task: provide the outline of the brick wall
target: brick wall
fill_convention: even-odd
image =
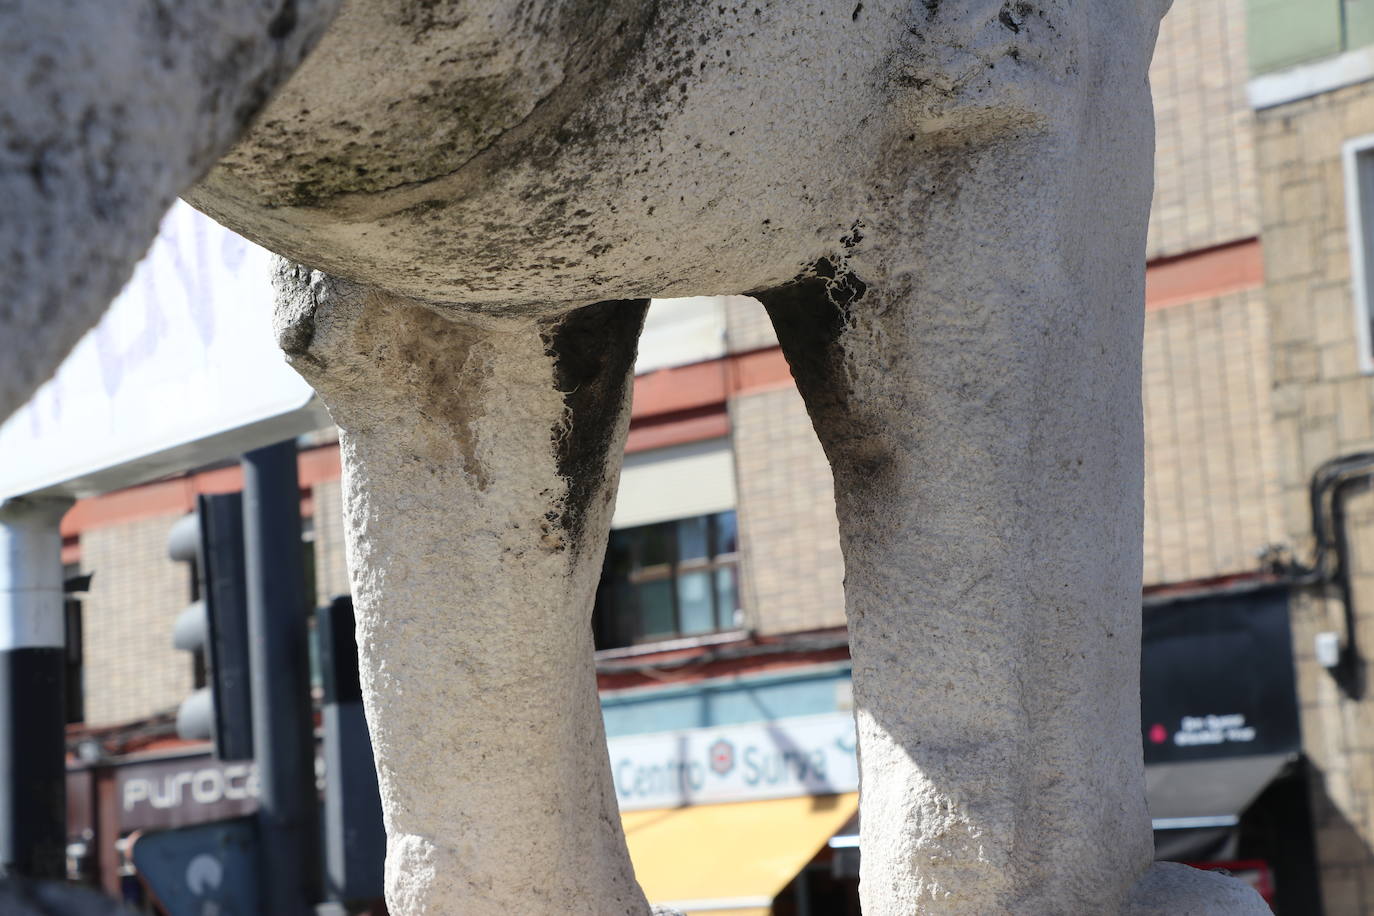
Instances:
[[[740,532],[745,565],[745,609],[750,625],[765,633],[791,632],[844,624],[843,571],[830,470],[796,388],[788,387],[734,398],[730,404],[737,475]]]
[[[1367,696],[1352,697],[1315,661],[1314,640],[1318,632],[1345,632],[1343,604],[1335,598],[1334,588],[1296,594],[1291,614],[1304,752],[1308,757],[1314,777],[1309,787],[1325,911],[1332,916],[1374,912],[1374,701]],[[1352,559],[1355,632],[1363,655],[1368,658],[1374,638],[1374,495],[1364,493],[1347,502]]]
[[[742,352],[777,345],[777,338],[768,315],[758,300],[743,296],[727,296],[726,301],[726,339],[728,352]]]
[[[1156,112],[1156,187],[1149,229],[1148,257],[1153,258],[1178,254],[1257,234],[1259,227],[1252,117],[1244,92],[1248,71],[1245,37],[1246,0],[1176,0],[1163,21],[1150,76]]]
[[[340,479],[319,482],[312,487],[315,572],[317,600],[319,606],[327,604],[333,597],[351,593],[344,546],[344,526],[342,512],[342,489]]]
[[[1261,289],[1152,311],[1146,315],[1143,384],[1146,441],[1145,540],[1144,581],[1147,585],[1200,579],[1256,569],[1260,550],[1285,538],[1279,503],[1279,448],[1270,412],[1270,340],[1268,316]]]
[[[81,569],[95,574],[83,605],[85,704],[86,721],[93,725],[118,723],[174,709],[192,690],[192,657],[172,646],[172,629],[178,615],[190,602],[191,573],[189,565],[170,560],[166,554],[167,534],[180,516],[164,516],[89,530],[81,535]]]
[[[1267,298],[1271,314],[1275,413],[1279,437],[1285,446],[1280,465],[1285,524],[1292,540],[1304,547],[1311,544],[1306,489],[1312,470],[1331,457],[1374,447],[1374,388],[1359,366],[1346,225],[1341,146],[1346,138],[1374,132],[1374,83],[1367,83],[1259,113],[1258,131],[1264,207]]]

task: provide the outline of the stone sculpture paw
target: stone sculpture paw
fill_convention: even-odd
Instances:
[[[1245,883],[1224,873],[1198,869],[1176,863],[1158,862],[1153,864],[1135,884],[1123,910],[1123,916],[1250,916],[1271,916],[1272,911],[1256,891]]]

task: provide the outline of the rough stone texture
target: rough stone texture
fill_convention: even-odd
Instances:
[[[1049,0],[1017,3],[794,0],[740,4],[595,4],[550,0],[478,14],[463,3],[439,25],[416,21],[411,2],[356,0],[248,135],[188,198],[222,222],[316,268],[406,295],[498,311],[607,298],[735,293],[783,283],[851,237],[853,228],[887,207],[880,188],[888,175],[937,150],[947,159],[973,137],[1040,129],[1059,101],[1085,83],[1083,61],[1102,48],[1138,62],[1149,53],[1161,0]],[[460,122],[483,110],[488,127],[458,129],[442,155],[411,127],[420,103],[448,119],[457,93]],[[362,90],[381,63],[408,92],[399,96]],[[499,86],[523,86],[513,101],[471,83],[474,71]],[[342,123],[361,125],[350,144],[338,142]],[[544,69],[562,80],[521,77]]]
[[[1272,911],[1256,891],[1244,883],[1215,872],[1200,870],[1182,864],[1161,862],[1153,864],[1133,889],[1130,897],[1120,916],[1212,916],[1216,914],[1233,914],[1237,916],[1272,916]]]
[[[863,769],[864,901],[867,913],[1120,912],[1151,859],[1137,731],[1141,496],[1140,308],[1150,152],[1146,68],[1159,7],[1062,3],[804,6],[686,7],[620,23],[592,19],[575,40],[552,28],[531,55],[569,61],[600,43],[596,80],[539,99],[522,122],[440,166],[408,160],[418,170],[393,184],[332,174],[315,183],[307,163],[274,152],[272,135],[251,135],[194,195],[200,205],[238,228],[340,275],[471,312],[467,328],[503,319],[488,360],[520,364],[552,392],[531,321],[604,296],[756,291],[768,306],[836,474]],[[493,501],[527,499],[551,478],[480,459],[471,441],[474,425],[497,438],[496,411],[472,396],[447,420],[444,444],[406,445],[414,464],[373,455],[397,451],[396,405],[344,435],[350,518],[367,520],[350,538],[356,594],[387,578],[407,549],[378,520],[441,511],[422,475],[440,459],[468,486],[449,484],[447,516],[462,517],[479,491]],[[405,792],[436,791],[419,764],[403,780],[384,774],[394,842],[389,870],[393,905],[409,911],[472,892],[429,863],[473,867],[416,837]],[[358,374],[351,359],[397,334],[466,372],[476,343],[417,310],[413,328],[323,349],[325,398],[366,419],[387,369]],[[435,638],[383,658],[363,648],[383,760],[426,761],[428,752],[399,742],[410,707],[395,672],[412,658],[433,670]],[[314,137],[345,101],[291,89],[268,117]],[[303,298],[283,309],[285,349],[313,351],[320,313]],[[464,545],[444,580],[486,576],[502,535]],[[1177,901],[1199,883],[1191,874],[1151,872],[1140,889]],[[376,627],[409,622],[417,595],[372,597]],[[390,145],[360,146],[346,160],[368,171],[400,158]],[[520,586],[482,581],[485,607],[502,607],[499,589],[556,590],[528,574]],[[782,87],[760,111],[741,78],[752,74]],[[487,826],[498,845],[529,833],[508,820]],[[467,679],[460,676],[427,687],[430,704]],[[358,117],[385,127],[390,115],[362,104]],[[532,388],[502,403],[534,406],[542,395]],[[586,335],[565,352],[607,352]],[[433,564],[405,564],[407,578],[436,574]],[[600,538],[589,517],[567,536]],[[526,443],[509,460],[548,460]],[[437,398],[422,386],[402,399],[408,405]],[[796,48],[827,47],[819,66]],[[562,473],[583,474],[579,462],[554,459]],[[307,183],[296,198],[283,190],[296,176]],[[460,26],[449,46],[476,40]],[[565,811],[565,825],[597,814]]]
[[[280,276],[279,336],[294,365],[317,387],[339,425],[344,471],[346,529],[365,701],[377,762],[388,836],[387,895],[391,912],[489,914],[648,913],[626,852],[611,779],[594,675],[590,619],[628,423],[635,341],[647,303],[606,303],[551,322],[524,318],[451,320],[420,303],[366,290],[286,265]]]
[[[842,263],[820,262],[809,279],[761,294],[835,473],[861,755],[862,898],[866,913],[1118,913],[1153,854],[1144,803],[1138,724],[1139,593],[1141,562],[1141,308],[1149,144],[1123,134],[1106,115],[1109,109],[1128,120],[1149,109],[1140,56],[1096,58],[1085,49],[1078,66],[1118,88],[1109,96],[1085,92],[1054,113],[1047,130],[962,145],[956,158],[918,147],[914,169],[882,220],[872,220]],[[1007,187],[1025,188],[1019,207],[1002,207]]]
[[[148,0],[107,0],[94,5],[80,0],[6,0],[0,8],[0,158],[0,337],[5,349],[0,364],[0,418],[9,416],[52,372],[110,302],[156,234],[158,223],[171,202],[224,152],[324,31],[340,0],[263,0],[253,3],[227,3],[216,0],[170,3]]]
[[[1151,142],[1146,72],[1162,0],[966,0],[640,4],[548,0],[503,4],[354,0],[311,60],[191,198],[209,213],[272,248],[382,293],[299,270],[285,274],[279,340],[333,408],[342,433],[349,549],[365,684],[389,832],[388,895],[394,912],[646,912],[620,837],[596,701],[588,620],[625,428],[637,306],[605,299],[757,291],[767,302],[836,475],[863,770],[864,897],[866,913],[1113,913],[1138,896],[1199,900],[1210,912],[1247,911],[1226,880],[1152,869],[1138,740],[1141,287]],[[120,166],[171,168],[170,185],[194,177],[178,157],[199,146],[172,135],[159,150],[119,152]],[[158,96],[134,79],[134,99]],[[70,277],[86,262],[63,255]]]

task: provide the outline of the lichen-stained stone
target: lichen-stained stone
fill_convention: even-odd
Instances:
[[[339,0],[284,0],[244,3],[198,0],[170,3],[147,0],[6,0],[0,3],[0,198],[0,419],[9,416],[54,370],[83,333],[94,324],[154,238],[160,219],[175,198],[209,169],[262,108],[269,96],[318,40],[338,7]]]
[[[1107,111],[1143,112],[1150,103],[1142,82],[1109,98],[1084,95],[1072,143],[1048,130],[963,147],[957,160],[934,154],[914,171],[900,204],[866,226],[863,240],[798,282],[761,293],[835,475],[860,750],[862,862],[860,893],[866,913],[1116,913],[1153,857],[1139,736],[1139,693],[1142,446],[1139,402],[1145,216],[1150,190],[1149,149],[1112,129]],[[1008,187],[1024,188],[1024,206],[1002,206]]]
[[[326,400],[340,431],[347,545],[357,625],[363,695],[376,757],[388,839],[386,885],[390,911],[400,914],[648,914],[624,845],[596,688],[590,620],[628,425],[635,347],[647,302],[605,302],[554,319],[453,317],[416,302],[282,263],[277,334],[292,362]]]
[[[1139,386],[1145,228],[1152,144],[1147,66],[1164,2],[1149,0],[770,0],[754,3],[557,0],[350,0],[317,49],[188,198],[215,218],[310,268],[284,268],[277,338],[341,426],[349,556],[365,691],[389,836],[387,892],[393,913],[648,913],[624,851],[596,699],[589,618],[625,434],[635,338],[647,296],[753,293],[765,302],[833,469],[845,565],[862,779],[863,899],[866,914],[1074,914],[1254,911],[1254,896],[1224,877],[1151,866],[1138,730],[1141,443]],[[186,48],[215,80],[256,70],[261,33],[207,20],[202,30],[241,38],[243,57],[215,55],[215,36],[162,31],[153,0],[116,7],[159,38],[148,47],[127,41],[95,71],[130,75],[125,109],[158,143],[105,147],[104,132],[76,133],[70,160],[155,176],[152,209],[109,210],[147,236],[168,195],[192,180],[242,122],[238,95],[186,116],[201,70],[176,70]],[[71,193],[24,139],[0,174],[43,219],[2,224],[25,290],[97,285],[45,328],[40,308],[23,312],[47,356],[32,361],[10,334],[0,372],[32,380],[143,243],[94,244],[81,217],[103,210],[84,188],[125,187],[64,166]],[[61,22],[36,13],[16,69],[79,115],[108,88],[49,76],[43,47],[102,58],[98,41],[66,45]],[[103,275],[75,255],[36,256],[49,231],[109,256]],[[162,42],[185,91],[147,70]],[[44,120],[27,101],[24,135],[42,132]],[[187,130],[158,133],[164,104]]]
[[[1157,0],[785,0],[666,3],[590,0],[428,3],[417,0],[352,0],[312,55],[242,140],[188,196],[193,204],[266,246],[337,276],[429,301],[468,304],[493,312],[628,297],[737,293],[785,283],[892,206],[914,169],[937,181],[954,180],[964,150],[1028,132],[1071,130],[1080,111],[1076,100],[1112,67],[1133,89],[1142,84],[1162,3]],[[1113,120],[1114,126],[1148,144],[1148,118]],[[1028,190],[1015,183],[1005,190],[1010,207],[1031,204]],[[948,180],[931,162],[948,163]]]
[[[1176,863],[1159,862],[1152,865],[1136,884],[1121,916],[1210,916],[1215,913],[1231,916],[1271,916],[1273,911],[1253,888],[1229,876]]]

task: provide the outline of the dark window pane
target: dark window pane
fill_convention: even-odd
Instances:
[[[705,516],[677,521],[678,559],[681,562],[704,559],[708,557],[708,517]]]
[[[597,648],[612,648],[682,636],[699,635],[737,627],[738,589],[735,568],[710,569],[715,556],[734,554],[738,549],[736,513],[730,512],[611,531],[593,621]]]
[[[616,648],[633,644],[636,635],[637,609],[635,588],[623,579],[615,581],[608,578],[604,580],[598,591],[594,617],[594,629],[597,649]]]
[[[733,510],[717,514],[713,518],[713,528],[714,536],[713,551],[714,555],[733,553],[738,550],[738,538],[736,514]]]
[[[641,616],[641,636],[645,638],[658,638],[671,636],[676,632],[673,608],[673,583],[671,578],[647,583],[638,587]]]
[[[681,631],[685,636],[710,632],[716,629],[713,609],[711,573],[704,571],[681,575],[677,581],[678,598],[681,620]]]
[[[639,567],[648,567],[671,563],[673,559],[672,536],[673,522],[648,526],[634,530],[640,534],[640,550]]]
[[[738,614],[738,603],[736,583],[736,570],[732,565],[715,570],[716,603],[718,618],[717,627],[722,630],[735,628],[739,625]]]
[[[603,579],[611,580],[627,577],[633,568],[633,559],[635,542],[634,529],[612,531],[609,540],[603,570]]]

